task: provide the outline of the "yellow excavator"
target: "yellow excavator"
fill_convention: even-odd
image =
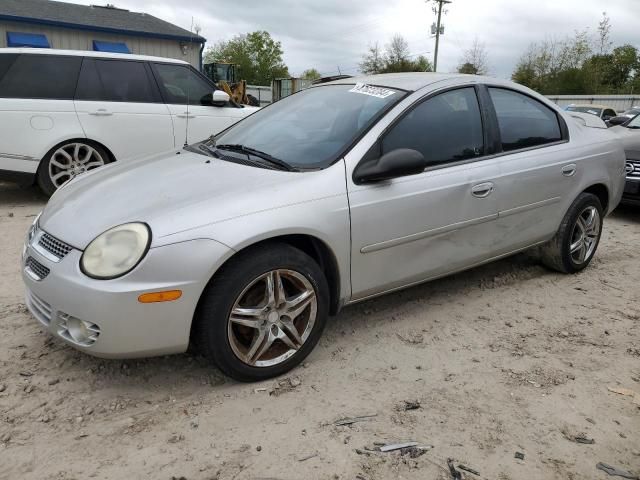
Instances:
[[[204,64],[204,74],[214,82],[216,86],[227,93],[236,103],[246,105],[259,106],[259,102],[257,98],[247,93],[247,85],[245,80],[239,79],[238,71],[239,69],[238,65],[228,63],[214,62],[212,63]]]

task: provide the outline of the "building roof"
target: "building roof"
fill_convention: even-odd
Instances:
[[[109,6],[88,6],[49,0],[1,0],[0,5],[0,20],[55,26],[59,27],[156,38],[171,39],[189,42],[204,43],[206,39],[187,30],[145,13],[134,12]]]

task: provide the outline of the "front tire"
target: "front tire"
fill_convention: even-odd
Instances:
[[[47,195],[50,196],[66,182],[85,172],[104,165],[109,162],[109,158],[105,150],[100,146],[84,141],[70,141],[54,147],[45,157],[40,164],[37,174],[37,182],[42,191]]]
[[[587,267],[594,256],[601,237],[603,214],[603,209],[600,201],[597,196],[589,193],[581,193],[571,206],[565,215],[559,229],[553,239],[541,247],[540,251],[543,264],[552,269],[565,273],[576,273]]]
[[[327,321],[329,302],[329,290],[323,272],[313,259],[300,250],[286,244],[267,244],[250,249],[231,259],[213,279],[203,294],[196,315],[193,336],[194,343],[223,373],[239,381],[255,381],[267,379],[287,372],[303,361],[316,345]]]

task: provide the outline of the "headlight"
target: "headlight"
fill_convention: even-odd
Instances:
[[[93,240],[84,251],[80,262],[83,273],[93,278],[102,279],[113,279],[124,275],[134,269],[148,251],[151,239],[150,228],[144,223],[130,223],[115,227],[103,233]]]
[[[42,212],[40,212],[35,218],[28,230],[26,238],[26,243],[30,245],[32,240],[38,227],[38,222]]]

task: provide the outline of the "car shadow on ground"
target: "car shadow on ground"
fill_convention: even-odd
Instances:
[[[11,183],[0,182],[0,205],[7,207],[12,207],[38,205],[42,205],[43,208],[48,199],[44,193],[35,185],[23,185]]]
[[[626,221],[632,222],[636,222],[640,221],[640,207],[626,204],[620,204],[611,214],[612,217],[619,218]],[[605,221],[605,227],[606,225],[606,219]]]

